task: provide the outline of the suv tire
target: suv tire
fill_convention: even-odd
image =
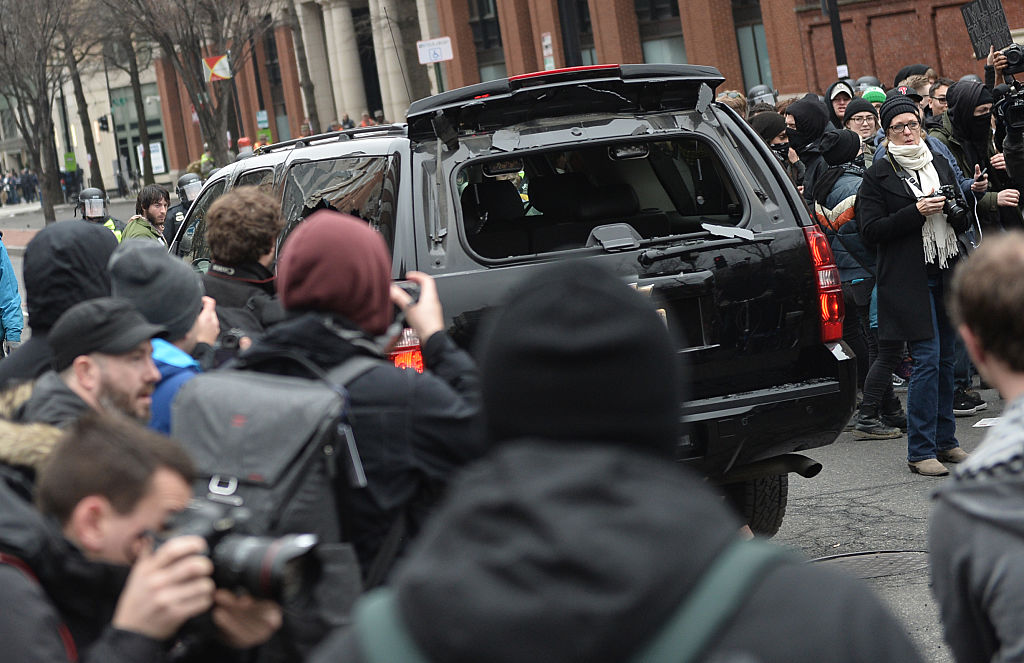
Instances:
[[[769,538],[775,535],[781,527],[785,514],[788,495],[788,474],[768,476],[725,486],[726,497],[734,508],[750,527],[754,534],[760,537]]]

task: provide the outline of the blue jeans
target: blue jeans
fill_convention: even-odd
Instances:
[[[944,286],[942,277],[929,277],[929,286],[933,334],[931,339],[910,342],[909,347],[914,364],[908,389],[907,402],[908,432],[908,461],[912,462],[936,457],[938,451],[944,451],[960,446],[955,436],[956,425],[953,412],[955,333],[947,315],[944,300]]]

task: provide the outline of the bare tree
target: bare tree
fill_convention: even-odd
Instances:
[[[320,132],[320,122],[315,100],[315,89],[309,71],[304,36],[299,22],[295,0],[288,0],[283,7],[283,12],[286,23],[292,32],[301,89],[305,98],[306,114],[310,124],[311,133],[316,134]]]
[[[232,98],[230,81],[208,83],[205,78],[202,57],[230,54],[230,68],[232,75],[238,72],[252,54],[252,47],[273,24],[270,18],[274,0],[102,0],[113,9],[121,13],[136,27],[140,35],[157,45],[176,71],[187,91],[197,114],[201,131],[216,163],[222,165],[228,162],[227,121]]]
[[[68,18],[59,29],[64,59],[73,88],[86,151],[89,156],[89,173],[90,185],[107,191],[103,182],[93,129],[81,75],[82,68],[89,59],[94,58],[97,46],[102,41],[104,32],[102,19],[97,15],[95,3],[90,0],[72,0]],[[70,26],[76,26],[73,31]]]
[[[52,54],[62,54],[60,31],[68,16],[70,0],[37,0],[30,3],[13,0],[0,0],[0,74],[0,93],[11,102],[19,132],[24,140],[33,169],[40,174],[43,198],[43,211],[46,224],[55,221],[54,202],[64,202],[61,189],[52,109],[62,81],[64,62],[59,58],[53,61]]]

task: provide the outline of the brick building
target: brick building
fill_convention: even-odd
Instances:
[[[726,78],[725,88],[747,89],[759,83],[770,84],[784,94],[824,90],[837,76],[830,24],[817,0],[437,0],[441,34],[452,37],[455,59],[447,64],[447,80],[451,88],[483,80],[572,64],[639,62],[688,62],[717,66]],[[981,74],[983,63],[976,62],[957,0],[839,0],[839,7],[851,77],[873,74],[891,86],[895,72],[905,64],[926,63],[954,79],[968,73]],[[1003,0],[1010,28],[1024,29],[1024,1]],[[563,46],[578,39],[579,55]]]

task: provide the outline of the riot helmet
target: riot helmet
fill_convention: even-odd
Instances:
[[[861,77],[856,80],[856,84],[853,86],[856,91],[861,94],[869,87],[882,87],[879,79],[874,76],[867,75]]]
[[[79,202],[76,208],[76,213],[81,210],[83,218],[88,219],[97,219],[104,220],[107,214],[107,206],[109,201],[103,190],[94,187],[90,187],[82,190],[79,195]]]
[[[982,79],[976,74],[966,74],[959,79],[960,82],[974,82],[983,84]]]
[[[758,103],[765,103],[774,107],[777,102],[777,91],[766,85],[760,84],[752,87],[747,94],[748,107],[752,107]]]
[[[202,188],[202,181],[199,175],[192,173],[186,173],[177,179],[176,188],[176,193],[183,206],[187,208],[190,203],[195,200]]]

